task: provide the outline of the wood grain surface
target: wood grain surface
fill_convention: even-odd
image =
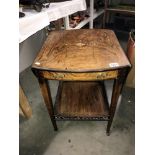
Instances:
[[[73,81],[93,81],[113,79],[117,77],[118,75],[118,71],[116,70],[112,71],[98,72],[81,73],[76,73],[60,72],[56,72],[42,71],[38,70],[40,71],[37,71],[37,75],[38,74],[40,78],[44,78],[50,80],[56,80]],[[35,71],[34,72],[35,74]]]
[[[99,71],[108,70],[130,66],[130,64],[115,35],[113,31],[104,29],[81,29],[79,30],[70,30],[56,31],[52,31],[49,35],[37,57],[34,62],[32,66],[32,68],[54,71],[78,72],[95,71]]]
[[[102,86],[97,82],[62,82],[59,86],[59,88],[56,101],[56,113],[63,116],[68,116],[72,117],[76,116],[83,117],[95,117],[108,116],[109,113],[108,108],[108,103],[104,101],[103,94]]]

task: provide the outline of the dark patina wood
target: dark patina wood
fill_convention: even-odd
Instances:
[[[129,67],[127,68],[125,68],[121,70],[119,70],[119,73],[118,77],[114,80],[113,89],[112,95],[110,108],[109,113],[110,115],[107,127],[107,132],[106,130],[108,137],[110,134],[110,129],[113,119],[117,105],[118,100],[119,96],[121,93],[124,83],[126,79],[126,77],[129,71]]]
[[[111,125],[114,115],[117,104],[117,101],[122,89],[127,73],[130,64],[115,35],[113,31],[109,30],[101,29],[92,30],[88,29],[82,29],[80,30],[73,30],[55,31],[50,33],[41,50],[32,65],[32,70],[39,79],[39,81],[44,99],[50,116],[55,129],[57,129],[55,120],[104,120],[108,121],[107,132],[109,136]],[[52,101],[48,84],[47,85],[47,80],[58,80],[62,82],[60,82],[55,105],[54,110],[53,109]],[[106,93],[103,81],[108,79],[115,79],[112,98],[110,108],[110,110],[107,101]]]

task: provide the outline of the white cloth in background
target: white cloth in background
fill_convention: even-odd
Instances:
[[[63,17],[65,17],[74,13],[78,11],[81,11],[86,10],[86,5],[85,0],[71,0],[73,1],[68,1],[56,3],[51,3],[51,4],[48,9],[45,10],[44,8],[43,11],[46,11],[48,15],[50,21],[53,21],[59,19]]]
[[[49,8],[43,8],[41,12],[39,12],[39,13],[34,10],[23,10],[24,14],[25,12],[25,17],[19,19],[19,41],[20,43],[32,35],[46,26],[49,25],[50,22],[65,17],[74,13],[78,11],[81,11],[86,10],[86,4],[85,0],[70,0],[72,1],[68,1],[56,3],[50,3],[50,4]]]
[[[49,21],[48,16],[46,12],[42,12],[38,13],[34,12],[35,13],[24,12],[26,16],[26,17],[20,19],[19,22],[19,42],[21,42],[28,38],[28,37],[32,35],[46,26],[49,25]]]

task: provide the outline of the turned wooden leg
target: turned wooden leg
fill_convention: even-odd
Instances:
[[[50,90],[48,83],[48,81],[44,79],[38,79],[42,95],[44,99],[44,102],[46,106],[52,122],[53,126],[55,131],[59,129],[57,129],[56,121],[54,116],[54,112],[52,100]]]
[[[110,129],[113,119],[117,105],[118,99],[119,99],[119,95],[120,95],[125,81],[128,73],[129,72],[129,68],[128,68],[126,69],[125,69],[118,74],[120,74],[118,78],[114,80],[114,82],[112,96],[110,108],[110,118],[108,122],[107,129],[107,130],[106,132],[109,137],[110,133]]]

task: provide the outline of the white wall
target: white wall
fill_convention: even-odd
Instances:
[[[44,28],[43,30],[39,31],[21,43],[19,45],[19,71],[20,73],[32,64],[37,54],[41,48],[46,38],[46,33]]]

